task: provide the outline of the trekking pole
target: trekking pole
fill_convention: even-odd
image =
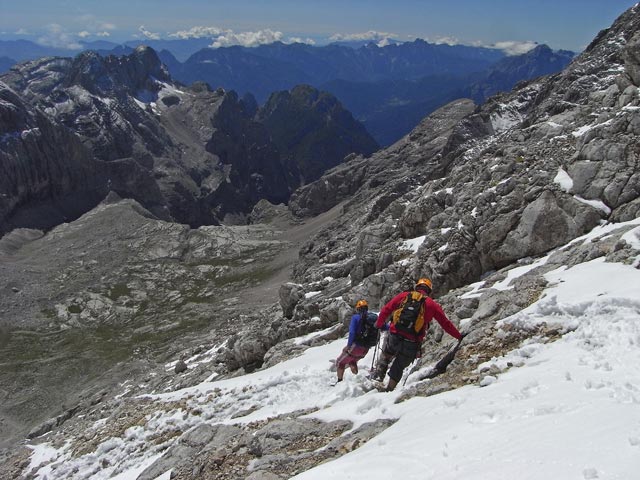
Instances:
[[[376,354],[377,354],[378,346],[380,338],[380,330],[378,330],[376,343],[374,351],[374,353],[371,366],[369,373],[369,377],[373,376],[372,375],[372,372],[375,364]]]

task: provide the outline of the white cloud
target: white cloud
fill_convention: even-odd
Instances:
[[[538,43],[531,41],[507,41],[497,42],[493,44],[488,44],[479,40],[471,42],[461,42],[458,38],[451,36],[444,36],[433,39],[425,39],[428,41],[435,44],[460,45],[467,45],[475,47],[479,47],[495,49],[504,51],[509,56],[519,55],[526,53],[539,45]]]
[[[81,38],[86,38],[90,36],[91,34],[87,31],[86,30],[78,33],[77,36]]]
[[[391,39],[397,38],[400,36],[394,33],[380,32],[371,30],[366,32],[361,33],[347,34],[335,34],[330,37],[329,40],[335,42],[367,41],[378,42],[387,42]]]
[[[14,32],[17,35],[31,35],[31,31],[30,33],[27,29],[21,28],[20,28]]]
[[[224,30],[217,27],[195,26],[188,30],[178,31],[170,34],[169,37],[177,38],[181,39],[198,38],[214,38],[227,33],[231,32],[231,30]]]
[[[311,45],[315,45],[316,42],[311,38],[289,37],[286,41],[282,32],[266,29],[257,31],[237,32],[230,29],[224,29],[213,26],[195,26],[187,30],[182,30],[169,34],[169,37],[179,39],[204,38],[212,38],[211,48],[216,48],[237,45],[248,47],[253,47],[264,44],[268,44],[280,41],[286,43],[303,43]]]
[[[488,47],[497,49],[502,50],[509,56],[518,55],[524,54],[538,46],[538,43],[531,41],[520,42],[516,41],[505,41],[501,42],[498,42]]]
[[[440,45],[440,44],[453,45],[457,45],[461,44],[461,43],[458,38],[450,36],[446,36],[444,37],[437,37],[436,39],[432,40],[432,43]]]
[[[222,35],[218,36],[210,46],[216,48],[237,45],[248,47],[255,47],[260,45],[273,43],[278,41],[282,41],[283,36],[282,32],[267,29],[254,32],[245,32],[235,33],[231,31],[227,31]]]
[[[151,40],[159,40],[161,36],[157,33],[151,32],[146,29],[144,25],[141,25],[138,30],[145,37]]]
[[[82,47],[76,40],[73,35],[68,32],[59,24],[51,24],[46,27],[47,33],[38,38],[37,43],[46,46],[74,50],[80,49]]]
[[[290,37],[287,41],[287,43],[299,43],[311,45],[315,45],[316,43],[313,39],[309,38],[305,38],[305,39],[298,37]]]
[[[101,31],[103,32],[98,32],[97,31],[96,36],[101,37],[109,37],[111,34],[107,31]]]

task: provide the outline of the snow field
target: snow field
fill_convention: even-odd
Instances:
[[[632,267],[595,261],[550,275],[559,282],[547,291],[547,299],[531,306],[528,314],[523,312],[506,321],[523,322],[529,315],[533,322],[558,322],[575,329],[554,343],[525,345],[495,363],[518,360],[527,367],[511,369],[485,388],[470,386],[426,398],[417,397],[397,405],[385,405],[386,414],[399,418],[398,422],[364,446],[336,460],[299,475],[295,479],[366,478],[374,479],[393,478],[401,472],[405,479],[502,479],[591,478],[631,480],[640,470],[640,351],[640,273]],[[352,418],[358,410],[336,405],[312,415],[325,420]],[[600,284],[599,278],[607,278],[606,287]]]

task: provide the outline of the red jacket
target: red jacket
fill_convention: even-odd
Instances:
[[[460,339],[461,334],[455,326],[447,317],[439,304],[429,297],[427,297],[424,302],[423,315],[424,324],[419,332],[415,335],[396,330],[395,325],[390,324],[390,333],[397,334],[414,341],[422,342],[426,334],[426,330],[430,322],[434,318],[447,333],[457,339]],[[393,298],[383,306],[379,313],[378,319],[375,325],[377,328],[381,328],[396,309],[400,308],[403,301],[412,291],[407,292],[402,292]]]

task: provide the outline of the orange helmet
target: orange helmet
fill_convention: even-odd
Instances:
[[[355,306],[356,310],[364,309],[368,309],[368,304],[366,300],[358,300]]]
[[[418,289],[420,287],[427,287],[431,292],[432,288],[432,283],[430,279],[426,278],[420,278],[416,283],[416,287],[414,288]]]

